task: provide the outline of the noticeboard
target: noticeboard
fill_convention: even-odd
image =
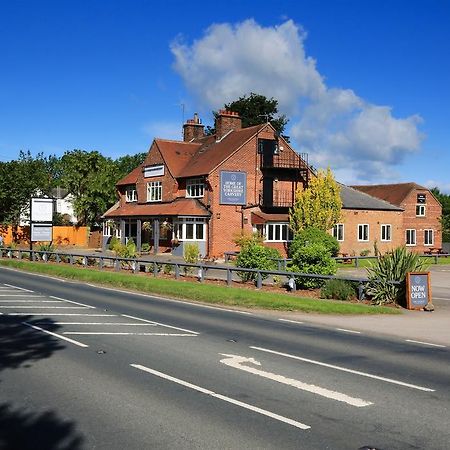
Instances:
[[[406,291],[407,309],[422,309],[429,303],[431,303],[430,273],[431,272],[411,272],[407,273],[406,280]]]
[[[229,205],[246,205],[246,187],[247,175],[245,172],[225,171],[220,171],[220,204]]]
[[[52,222],[53,218],[53,199],[49,198],[31,198],[31,222]]]
[[[53,240],[52,233],[52,224],[36,224],[32,223],[31,226],[31,241],[34,242],[50,242]]]

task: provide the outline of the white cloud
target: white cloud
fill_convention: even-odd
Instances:
[[[194,94],[205,107],[216,109],[226,103],[251,92],[258,93],[278,99],[281,112],[286,113],[291,119],[289,132],[298,151],[309,153],[311,162],[322,167],[330,165],[342,182],[392,181],[392,177],[399,177],[392,166],[401,163],[405,157],[418,151],[423,137],[418,129],[421,119],[417,114],[404,118],[395,118],[390,107],[371,104],[360,97],[350,89],[328,87],[317,69],[315,60],[306,55],[305,47],[306,33],[290,19],[275,27],[264,27],[251,20],[235,24],[216,24],[209,27],[201,38],[189,45],[178,39],[170,46],[175,58],[174,68],[181,76],[190,92]]]
[[[433,180],[428,180],[424,183],[426,187],[430,188],[438,187],[438,188],[441,192],[446,194],[450,194],[450,182],[446,181],[445,182],[431,179]]]
[[[182,129],[181,120],[179,123],[171,122],[157,121],[146,123],[142,128],[142,131],[153,139],[153,138],[174,139],[178,140],[182,138]]]

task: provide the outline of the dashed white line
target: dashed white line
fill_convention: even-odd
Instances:
[[[297,360],[341,371],[366,377],[410,388],[428,392],[433,392],[436,390],[411,384],[396,380],[367,373],[347,368],[326,363],[297,356],[268,349],[254,346],[250,346],[250,348],[260,351],[264,352],[278,355]]]
[[[27,292],[35,292],[31,290],[30,290],[20,287],[14,285],[6,284],[7,283],[3,284],[8,287],[16,289]]]
[[[196,391],[213,397],[257,413],[304,430],[310,429],[312,427],[297,421],[260,408],[223,395],[214,392],[199,386],[171,376],[144,366],[136,364],[130,364],[130,366],[142,371],[146,372],[164,379],[168,380]]]
[[[117,315],[111,314],[94,314],[72,313],[51,313],[51,315],[52,316],[79,316],[100,317],[117,317]],[[5,315],[12,316],[21,316],[25,315],[44,316],[48,316],[50,313],[46,313],[26,312],[22,312],[20,313],[8,313]]]
[[[85,309],[85,307],[77,306],[29,306],[31,305],[26,306],[22,306],[18,305],[18,306],[13,305],[9,305],[7,306],[0,306],[0,308],[5,309],[15,309],[28,308],[28,309],[32,308],[47,309]]]
[[[278,320],[284,322],[299,324],[304,324],[304,322],[300,321],[291,320],[287,319],[283,319],[279,318]]]
[[[341,331],[343,332],[357,334],[361,334],[361,332],[359,331],[352,330],[341,328],[336,328],[337,331]]]
[[[31,298],[46,297],[42,295],[37,295],[23,294],[17,293],[15,294],[0,294],[0,297],[11,297],[16,298],[14,297],[21,298]]]
[[[48,296],[51,298],[56,299],[61,301],[70,303],[86,307],[86,308],[95,309],[96,309],[96,307],[73,301],[58,297],[54,296]]]
[[[61,303],[60,301],[52,300],[24,300],[18,299],[20,300],[13,299],[15,300],[0,300],[0,303],[12,303],[10,302],[19,303]]]
[[[115,335],[120,336],[159,336],[180,337],[196,337],[198,336],[193,334],[169,333],[146,333],[118,332],[81,332],[69,331],[62,334],[67,335],[106,335],[111,336]]]
[[[413,343],[430,346],[442,348],[446,348],[446,346],[444,345],[432,343],[420,341],[408,339],[404,340],[407,342]]]
[[[107,326],[111,325],[120,326],[141,326],[146,327],[158,326],[155,324],[147,323],[126,323],[106,322],[40,322],[35,324],[40,325],[96,325]]]
[[[177,327],[161,323],[140,318],[133,316],[122,314],[123,317],[131,318],[132,319],[142,321],[147,323],[151,323],[162,326],[168,328],[169,328],[194,334],[199,334],[201,333],[190,330]]]
[[[31,324],[27,322],[22,322],[22,324],[42,332],[53,336],[71,343],[78,346],[85,348],[89,346],[85,344],[80,342],[66,337],[61,335],[44,329],[35,325]]]

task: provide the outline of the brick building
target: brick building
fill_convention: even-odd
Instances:
[[[296,189],[306,187],[314,173],[308,164],[307,154],[297,154],[269,123],[243,128],[238,113],[223,110],[219,112],[216,122],[216,135],[206,135],[197,114],[183,126],[184,141],[154,139],[143,164],[117,183],[119,201],[104,214],[104,247],[113,234],[125,242],[132,237],[139,250],[144,243],[150,244],[153,253],[168,252],[181,256],[186,243],[196,243],[202,256],[213,258],[222,257],[225,251],[237,250],[233,240],[242,230],[247,232],[260,231],[265,237],[266,245],[277,248],[285,255],[291,235],[288,225],[288,212],[294,201]],[[404,207],[350,187],[342,186],[343,220],[333,231],[340,241],[342,252],[350,253],[370,249],[378,232],[384,233],[378,244],[381,252],[401,243]]]

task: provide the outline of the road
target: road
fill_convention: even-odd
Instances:
[[[0,272],[0,389],[0,448],[11,449],[199,449],[358,449],[366,446],[379,449],[445,449],[450,441],[449,419],[450,397],[450,353],[447,347],[425,346],[402,339],[376,337],[305,323],[280,320],[274,315],[262,315],[174,301],[22,273],[2,268]]]

